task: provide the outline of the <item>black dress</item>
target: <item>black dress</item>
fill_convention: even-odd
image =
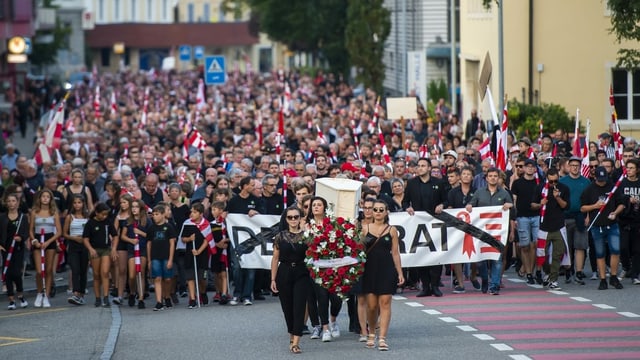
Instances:
[[[371,293],[377,295],[395,294],[397,285],[398,275],[394,263],[391,251],[392,247],[392,241],[391,234],[387,233],[379,238],[368,232],[365,238],[365,243],[367,254],[367,260],[365,264],[365,269],[361,279],[362,285],[362,294]]]

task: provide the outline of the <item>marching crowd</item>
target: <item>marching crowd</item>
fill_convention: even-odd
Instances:
[[[50,150],[51,159],[18,153],[10,140],[12,124],[2,124],[7,141],[2,158],[2,214],[0,218],[0,241],[6,272],[4,278],[10,309],[29,306],[21,284],[27,262],[36,270],[38,293],[34,305],[48,308],[55,271],[69,265],[69,303],[85,304],[88,265],[92,266],[95,307],[125,304],[144,309],[149,277],[155,288],[156,311],[174,306],[183,295],[191,308],[210,302],[206,294],[213,273],[215,292],[212,302],[250,305],[269,292],[288,292],[269,282],[275,279],[268,270],[239,269],[225,233],[224,217],[227,213],[283,215],[283,230],[275,247],[283,263],[296,264],[301,249],[283,249],[284,242],[295,243],[299,218],[313,217],[309,211],[326,204],[313,196],[317,177],[341,177],[363,181],[362,200],[358,205],[364,233],[373,238],[397,238],[396,230],[385,223],[383,213],[424,211],[437,213],[445,209],[500,205],[511,214],[508,244],[499,261],[446,266],[455,278],[454,293],[464,293],[467,279],[477,291],[499,295],[503,270],[511,265],[529,284],[537,283],[558,291],[562,274],[567,282],[585,283],[587,262],[599,289],[622,288],[625,277],[640,285],[640,181],[638,177],[637,143],[631,138],[625,139],[622,159],[617,161],[609,133],[601,134],[598,143],[590,143],[590,176],[581,175],[581,158],[572,157],[568,135],[562,128],[535,141],[509,136],[508,171],[497,169],[490,158],[483,159],[479,149],[489,129],[474,110],[465,124],[440,100],[431,116],[418,98],[418,118],[408,122],[405,128],[387,119],[374,91],[354,88],[340,77],[319,72],[313,76],[279,70],[271,74],[231,72],[223,86],[202,88],[199,72],[125,73],[94,74],[67,92],[54,85],[22,94],[14,109],[14,117],[37,126],[36,146],[46,142],[50,103],[64,104],[63,135]],[[390,290],[365,281],[362,290],[389,296],[397,284],[403,289],[418,288],[418,296],[441,296],[443,265],[398,270]],[[374,347],[364,319],[372,326],[379,313],[383,328],[388,326],[390,296],[367,308],[355,304],[373,301],[354,293],[359,302],[350,302],[350,330],[361,334],[361,340]],[[341,309],[329,295],[318,295],[316,302],[324,308],[311,315],[312,337],[327,341],[340,334],[334,319]],[[293,352],[298,352],[303,322],[287,320]],[[382,332],[377,342],[381,351],[388,348]],[[283,303],[284,310],[301,305]],[[390,267],[399,266],[394,255]],[[274,264],[270,272],[281,273]],[[289,278],[297,269],[287,269]]]

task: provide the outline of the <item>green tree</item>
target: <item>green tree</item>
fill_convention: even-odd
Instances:
[[[544,129],[563,129],[569,133],[573,132],[575,125],[575,118],[570,116],[566,109],[560,105],[544,103],[540,106],[536,105],[531,105],[519,102],[515,99],[508,102],[508,118],[510,128],[514,130],[518,137],[524,136],[528,136],[532,138],[537,138],[539,133],[539,125],[542,120]]]
[[[428,100],[434,102],[432,103],[437,103],[441,97],[442,98],[448,101],[449,93],[448,88],[446,82],[442,79],[436,81],[434,80],[430,81],[427,87]]]
[[[391,27],[390,11],[383,7],[383,0],[350,0],[347,11],[347,24],[345,33],[346,41],[346,48],[351,60],[351,64],[356,68],[356,80],[380,92],[383,84],[385,67],[382,61],[384,49],[384,43],[389,35]]]
[[[68,38],[71,33],[71,28],[64,26],[57,18],[56,20],[55,28],[51,30],[40,30],[36,31],[32,52],[29,58],[32,65],[41,66],[51,65],[56,63],[58,50],[69,49]],[[43,7],[48,8],[57,8],[51,4],[51,0],[45,0],[43,3]],[[52,37],[52,41],[44,43],[37,40],[48,36]]]

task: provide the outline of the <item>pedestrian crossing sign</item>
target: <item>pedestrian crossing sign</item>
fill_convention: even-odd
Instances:
[[[205,66],[204,68],[205,73],[204,76],[206,85],[217,85],[224,84],[226,79],[225,62],[224,56],[206,56],[205,59]]]

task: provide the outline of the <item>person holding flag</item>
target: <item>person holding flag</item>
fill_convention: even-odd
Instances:
[[[219,201],[214,201],[211,206],[211,215],[214,220],[211,224],[211,230],[213,238],[213,247],[210,243],[210,250],[211,254],[210,263],[210,268],[215,276],[215,287],[217,291],[216,297],[214,297],[214,301],[218,301],[220,305],[224,305],[228,303],[229,299],[228,288],[228,264],[227,251],[230,241],[226,233],[223,214],[226,206],[225,202]]]
[[[23,281],[22,273],[24,260],[25,248],[29,248],[29,221],[28,216],[19,211],[19,197],[15,194],[7,194],[4,198],[4,203],[7,208],[7,212],[0,215],[0,250],[3,254],[4,261],[2,273],[2,281],[6,286],[9,303],[8,310],[16,310],[15,296],[17,296],[21,308],[26,308],[28,304],[24,297],[23,290]]]
[[[605,244],[608,244],[610,255],[610,259],[609,263],[611,272],[609,284],[617,289],[622,289],[623,287],[616,275],[618,271],[620,256],[620,233],[617,221],[619,215],[624,211],[625,205],[625,200],[621,193],[616,191],[615,186],[609,181],[609,177],[605,168],[600,166],[595,169],[595,181],[584,190],[581,196],[581,212],[587,213],[590,224],[589,228],[592,236],[596,258],[597,268],[600,281],[598,290],[606,290],[608,287],[606,279]]]
[[[189,217],[184,223],[181,231],[179,235],[179,241],[183,242],[186,253],[184,266],[189,296],[189,301],[188,308],[193,309],[200,306],[200,288],[204,289],[206,299],[206,280],[204,276],[207,266],[209,256],[208,249],[209,245],[207,239],[211,237],[211,230],[210,223],[203,217],[204,211],[204,205],[199,202],[192,205]]]
[[[145,211],[145,203],[141,200],[137,199],[132,201],[130,215],[125,227],[120,229],[120,240],[124,241],[127,245],[128,263],[129,296],[128,303],[132,307],[135,303],[134,289],[137,288],[138,302],[138,309],[145,309],[144,299],[145,287],[143,281],[146,277],[147,261],[147,237],[149,221]],[[136,277],[138,277],[138,283],[136,287]]]
[[[156,304],[153,310],[157,311],[173,307],[171,297],[172,281],[174,274],[174,258],[176,241],[177,235],[175,227],[166,220],[165,213],[167,208],[163,205],[156,205],[152,211],[152,218],[153,222],[148,229],[147,254],[149,254],[151,275],[154,281]]]

